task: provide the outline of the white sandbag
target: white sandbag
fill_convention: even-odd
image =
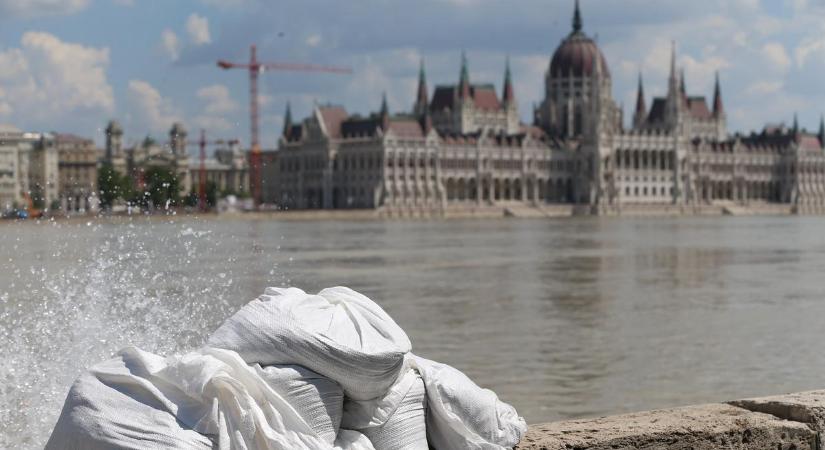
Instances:
[[[301,366],[290,365],[262,367],[256,364],[252,367],[269,385],[275,391],[286,399],[317,434],[331,444],[335,442],[342,419],[344,395],[340,386],[327,378]]]
[[[366,436],[359,432],[352,430],[341,429],[335,442],[335,450],[376,450],[369,439]]]
[[[180,356],[165,358],[131,347],[121,351],[116,359],[94,367],[88,373],[100,382],[71,395],[50,441],[50,448],[150,448],[191,449],[214,448],[221,449],[333,450],[333,444],[319,436],[285,398],[272,389],[256,370],[246,364],[236,353],[226,350],[205,348]],[[65,444],[65,436],[77,436],[76,446]],[[96,405],[103,405],[105,410],[98,410]]]
[[[279,364],[298,364],[329,378],[341,385],[347,397],[358,400],[365,400],[382,396],[396,380],[403,366],[403,357],[410,349],[410,341],[402,329],[374,302],[349,288],[336,287],[322,290],[318,295],[310,295],[297,288],[267,288],[264,295],[248,304],[222,324],[208,340],[208,346],[236,351],[248,364],[257,363],[263,366]]]
[[[427,435],[430,445],[437,450],[461,449],[476,450],[494,450],[509,449],[517,445],[527,430],[525,421],[512,406],[500,401],[494,392],[479,387],[460,371],[448,365],[439,363],[410,354],[407,363],[418,370],[424,382],[427,398]]]
[[[139,380],[127,381],[132,375],[121,358],[97,365],[79,377],[71,387],[56,425],[46,445],[47,450],[72,450],[147,449],[211,450],[213,446],[212,440],[184,425],[176,419],[174,412],[175,407],[152,385]]]
[[[390,390],[384,397],[366,401],[346,400],[345,406],[343,426],[361,431],[372,443],[376,450],[428,450],[425,419],[426,405],[425,387],[421,378],[415,370],[409,370]]]

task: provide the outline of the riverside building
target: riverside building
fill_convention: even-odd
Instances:
[[[52,209],[59,204],[58,157],[54,134],[24,132],[10,126],[0,125],[0,213],[15,208],[34,207],[38,209]]]
[[[389,215],[439,215],[453,211],[504,208],[517,211],[565,206],[572,212],[603,214],[642,212],[700,213],[707,210],[745,206],[786,208],[790,212],[825,212],[825,122],[817,134],[804,132],[797,127],[768,126],[760,133],[729,135],[718,74],[712,99],[687,93],[685,76],[677,70],[675,46],[672,52],[666,96],[654,98],[648,108],[640,74],[637,100],[631,126],[625,127],[622,111],[613,98],[610,68],[596,42],[584,32],[582,17],[577,2],[572,29],[553,54],[544,80],[545,98],[535,109],[533,125],[520,124],[509,67],[507,63],[500,97],[493,85],[471,83],[467,59],[462,55],[458,84],[437,86],[430,98],[423,65],[411,113],[390,114],[385,98],[378,113],[365,117],[350,114],[341,106],[316,106],[310,117],[294,124],[288,105],[278,151],[273,154],[264,173],[265,201],[287,209],[376,208]]]

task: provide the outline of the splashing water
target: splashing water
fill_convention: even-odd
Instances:
[[[171,354],[200,346],[206,334],[241,304],[251,299],[251,289],[241,293],[225,260],[221,260],[219,248],[233,242],[219,242],[202,224],[163,222],[136,218],[145,222],[136,227],[133,223],[115,224],[104,222],[77,223],[3,224],[11,242],[0,246],[0,299],[0,425],[0,448],[42,448],[50,433],[72,381],[87,367],[110,358],[118,350],[128,345],[136,345],[151,352]],[[202,260],[213,260],[224,276],[218,279],[203,269]],[[197,260],[201,270],[186,270]],[[86,243],[79,247],[77,239]]]

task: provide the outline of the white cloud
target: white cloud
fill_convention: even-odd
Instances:
[[[163,97],[157,89],[147,82],[142,80],[130,80],[128,84],[128,91],[127,95],[129,111],[128,116],[128,127],[139,133],[146,132],[153,132],[162,133],[169,129],[174,122],[181,121],[181,116],[169,100]]]
[[[308,46],[312,47],[316,47],[320,44],[322,39],[321,35],[317,34],[313,34],[313,35],[308,36],[305,41]]]
[[[72,14],[80,11],[86,8],[89,4],[91,0],[0,0],[0,19],[19,17],[26,18],[55,15]]]
[[[762,53],[772,67],[767,67],[770,69],[779,69],[779,71],[783,72],[787,71],[791,64],[791,60],[783,45],[777,42],[767,42],[762,48]]]
[[[166,29],[161,33],[161,47],[166,53],[173,61],[178,59],[180,55],[181,45],[177,36],[172,30]]]
[[[191,42],[196,45],[201,45],[210,43],[211,39],[208,20],[207,18],[193,13],[188,18],[185,26]]]
[[[62,41],[54,35],[43,32],[27,32],[22,36],[21,46],[0,52],[0,85],[4,86],[0,94],[0,116],[13,114],[16,121],[45,126],[61,123],[69,118],[75,120],[93,117],[97,114],[111,113],[114,109],[114,97],[112,88],[109,84],[106,72],[109,62],[109,50],[105,48],[95,48]]]
[[[202,87],[197,91],[196,96],[205,103],[203,111],[209,114],[224,114],[236,112],[239,106],[237,102],[231,98],[228,88],[224,85],[218,84]]]
[[[746,93],[751,95],[762,96],[766,94],[773,94],[779,92],[783,87],[783,82],[779,81],[757,81],[750,84],[746,89]]]

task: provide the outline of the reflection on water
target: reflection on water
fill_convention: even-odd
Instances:
[[[280,222],[245,220],[198,221],[187,217],[169,221],[137,219],[130,223],[3,224],[0,248],[0,422],[0,447],[39,447],[53,424],[69,384],[85,366],[106,358],[123,345],[134,343],[154,352],[174,352],[197,346],[222,319],[270,285],[290,284],[312,291],[342,283],[373,297],[407,330],[417,353],[455,365],[514,405],[531,422],[595,415],[823,387],[819,374],[825,367],[825,356],[817,349],[825,306],[821,296],[825,254],[825,220],[818,218],[763,218],[598,219],[413,222]]]

